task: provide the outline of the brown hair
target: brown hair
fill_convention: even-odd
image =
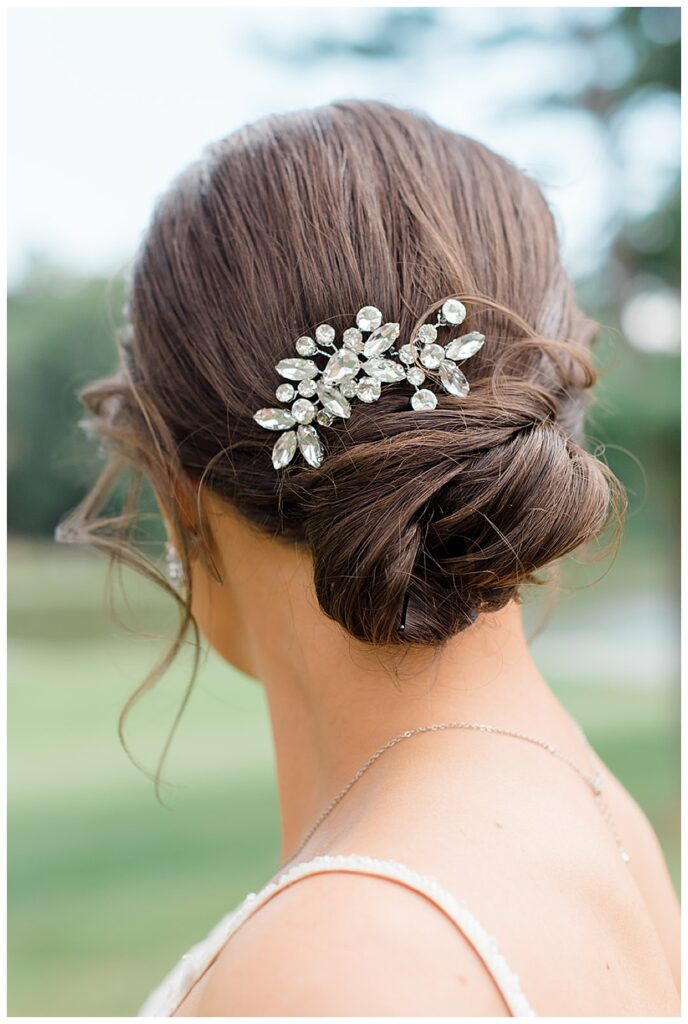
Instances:
[[[479,143],[439,127],[426,117],[376,102],[343,102],[300,113],[263,120],[208,148],[159,201],[133,270],[120,372],[82,394],[95,430],[111,448],[108,465],[94,490],[63,528],[65,539],[89,540],[155,576],[155,566],[121,542],[134,521],[133,504],[117,519],[99,514],[123,465],[151,480],[183,543],[182,558],[203,557],[213,566],[212,538],[204,525],[191,553],[173,487],[183,484],[195,498],[203,484],[265,532],[302,541],[311,553],[320,607],[359,640],[378,645],[440,645],[482,613],[502,608],[538,570],[600,532],[608,521],[616,484],[607,468],[581,447],[586,391],[596,379],[587,354],[597,326],[578,312],[560,260],[554,222],[538,187],[526,175]],[[293,340],[325,321],[339,330],[351,325],[360,306],[371,303],[400,324],[403,340],[450,295],[462,298],[470,313],[464,329],[484,332],[488,343],[470,362],[471,393],[464,399],[442,394],[434,412],[409,409],[409,385],[386,386],[375,405],[355,404],[351,417],[322,430],[328,455],[320,469],[297,461],[277,474],[268,455],[274,438],[252,420],[255,409],[274,404],[275,362],[292,353]],[[192,621],[185,595],[180,637]]]

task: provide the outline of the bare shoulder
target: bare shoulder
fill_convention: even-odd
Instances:
[[[653,921],[678,986],[680,977],[680,912],[677,898],[662,849],[655,832],[645,813],[636,801],[615,776],[606,768],[607,796],[623,842],[630,854],[630,869]]]
[[[181,1012],[199,1016],[292,1016],[505,1015],[505,1005],[493,981],[475,951],[453,923],[431,902],[412,890],[385,879],[342,873],[312,875],[280,892],[241,927],[200,982],[193,1002]]]

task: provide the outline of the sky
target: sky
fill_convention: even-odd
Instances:
[[[612,43],[607,53],[587,51],[570,39],[555,43],[521,36],[520,27],[543,31],[566,20],[605,21],[610,8],[442,8],[440,33],[426,36],[420,28],[411,38],[407,53],[398,59],[372,61],[317,49],[310,42],[322,35],[356,41],[372,36],[380,14],[375,8],[90,8],[13,8],[9,13],[9,167],[8,268],[10,283],[19,281],[36,252],[80,273],[112,272],[125,266],[135,250],[155,200],[178,171],[199,154],[205,144],[260,116],[348,97],[372,97],[424,110],[444,125],[480,139],[536,177],[552,205],[561,233],[565,260],[574,274],[592,274],[603,257],[613,218],[619,215],[620,175],[624,205],[634,212],[651,209],[679,158],[678,105],[651,98],[616,127],[623,166],[613,165],[599,125],[587,114],[535,107],[550,90],[573,91],[597,68],[611,80],[623,73],[629,56]],[[481,48],[481,39],[503,33],[512,40],[500,48]]]

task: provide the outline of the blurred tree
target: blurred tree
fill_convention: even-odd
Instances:
[[[593,54],[593,76],[579,90],[567,95],[554,94],[544,101],[551,104],[573,106],[587,111],[607,127],[607,143],[613,150],[617,143],[617,127],[629,110],[661,97],[679,99],[680,93],[680,8],[621,7],[614,10],[608,23],[591,27],[584,24],[571,24],[572,36]],[[616,234],[612,240],[608,276],[610,287],[603,299],[613,305],[625,283],[642,274],[649,274],[673,287],[678,287],[680,272],[680,188],[679,168],[677,163],[656,208],[639,216],[630,215],[622,208]],[[625,74],[616,80],[607,73],[605,63],[613,54],[623,52],[629,55]]]
[[[96,447],[75,429],[82,412],[76,393],[90,380],[111,371],[116,363],[114,330],[107,311],[109,305],[117,311],[122,305],[122,284],[101,278],[82,280],[65,275],[39,259],[34,259],[28,278],[8,298],[8,423],[8,526],[13,533],[51,535],[59,519],[80,500],[97,467]]]
[[[586,112],[604,127],[604,137],[618,167],[624,166],[618,151],[618,126],[631,109],[661,97],[678,99],[680,92],[680,7],[613,7],[602,9],[561,8],[544,18],[533,17],[531,9],[513,12],[506,20],[502,9],[493,9],[493,26],[476,32],[469,26],[471,47],[496,50],[529,39],[542,45],[567,43],[580,70],[578,86],[556,87],[538,98],[537,107],[564,107]],[[466,38],[460,15],[442,8],[375,8],[368,20],[356,19],[354,31],[324,29],[277,40],[266,31],[260,36],[259,47],[284,62],[310,65],[328,62],[334,57],[349,56],[365,63],[393,60],[413,73],[414,62],[434,52],[459,53]],[[679,273],[679,169],[677,163],[657,208],[636,218],[624,208],[624,187],[616,190],[618,210],[609,212],[614,229],[608,244],[609,257],[601,278],[596,274],[594,291],[598,310],[616,306],[626,280],[646,271],[672,286],[677,286]],[[504,110],[509,111],[510,97],[504,96]]]
[[[624,207],[623,188],[619,197],[619,214],[602,277],[592,287],[598,306],[593,311],[609,329],[600,341],[602,362],[608,364],[609,378],[600,385],[601,404],[590,419],[602,440],[613,440],[615,449],[608,452],[608,462],[629,487],[631,512],[637,512],[645,533],[658,530],[679,539],[680,396],[679,354],[652,352],[651,338],[646,352],[629,347],[616,332],[625,308],[638,289],[678,295],[680,279],[680,167],[676,163],[653,210],[637,214]],[[615,152],[618,142],[618,129],[630,112],[661,98],[678,103],[680,93],[681,33],[680,7],[623,7],[614,9],[608,22],[601,25],[572,25],[573,35],[594,54],[594,76],[570,96],[549,96],[548,103],[578,106],[599,120],[605,126],[608,145]],[[623,76],[609,75],[604,65],[612,54],[624,51],[629,57]],[[623,449],[635,458],[648,475],[644,482]],[[581,281],[578,288],[584,297],[593,282]],[[624,163],[621,154],[614,152],[618,163]]]

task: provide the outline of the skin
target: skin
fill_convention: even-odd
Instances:
[[[679,920],[677,903],[658,842],[641,810],[602,764],[606,797],[632,862],[625,865],[587,785],[570,767],[529,744],[511,738],[461,732],[445,732],[413,737],[386,753],[352,789],[294,862],[326,853],[355,853],[396,860],[435,877],[473,910],[521,979],[522,988],[538,1015],[679,1016]],[[221,565],[222,584],[212,579],[199,559],[193,566],[194,613],[206,639],[228,662],[262,682],[267,696],[275,746],[282,829],[282,861],[291,858],[316,817],[368,757],[390,737],[416,725],[456,719],[491,723],[544,738],[589,772],[592,754],[532,660],[516,604],[487,616],[451,640],[442,652],[414,650],[404,657],[357,643],[318,609],[308,553],[258,532],[210,494],[202,495]],[[339,873],[307,878],[281,892],[240,928],[181,1002],[177,1016],[503,1016],[509,1013],[489,974],[469,943],[442,913],[419,894],[390,881]]]

